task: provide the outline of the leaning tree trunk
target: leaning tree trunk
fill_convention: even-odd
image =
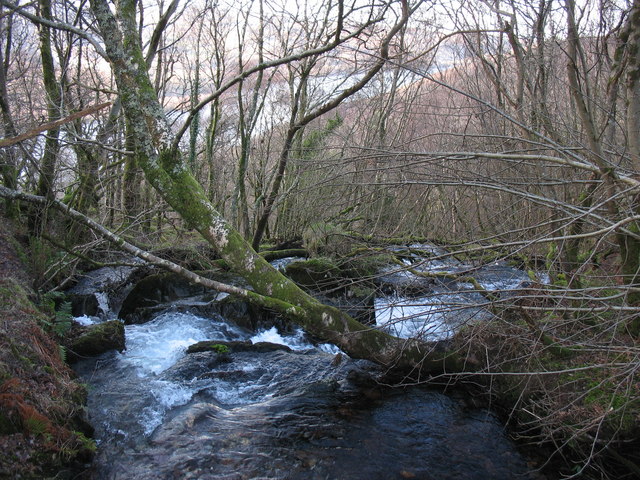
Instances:
[[[245,240],[215,209],[202,188],[190,173],[178,151],[172,150],[165,115],[149,78],[137,33],[135,18],[135,0],[126,0],[118,2],[116,16],[112,13],[106,0],[91,0],[91,5],[101,31],[127,119],[131,125],[138,159],[147,179],[164,199],[180,214],[188,225],[198,231],[233,269],[247,280],[256,292],[273,298],[290,307],[279,309],[298,323],[308,332],[337,345],[352,357],[369,359],[381,364],[404,368],[419,368],[421,372],[460,371],[464,366],[458,354],[433,349],[430,353],[428,346],[420,342],[400,339],[361,324],[339,310],[322,304],[304,292],[257,254]],[[407,8],[401,22],[394,27],[397,32],[407,20]]]

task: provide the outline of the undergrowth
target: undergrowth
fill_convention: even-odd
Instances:
[[[611,319],[601,319],[599,324],[587,328],[577,319],[568,320],[561,315],[547,315],[535,319],[541,330],[537,332],[515,314],[468,327],[463,334],[475,360],[481,364],[480,374],[473,377],[483,381],[490,403],[505,413],[520,443],[528,448],[543,449],[546,456],[542,463],[555,475],[584,478],[612,479],[633,478],[640,470],[640,381],[637,370],[640,363],[640,352],[633,340],[623,329],[616,328]],[[554,338],[555,345],[544,345],[540,331],[547,338]]]

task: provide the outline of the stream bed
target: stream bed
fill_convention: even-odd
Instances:
[[[74,366],[81,379],[89,385],[88,411],[99,449],[92,467],[92,479],[235,479],[425,479],[488,480],[537,478],[506,434],[505,428],[491,411],[468,407],[462,399],[418,386],[390,389],[376,383],[384,372],[370,362],[351,359],[332,345],[312,343],[300,330],[279,333],[275,326],[254,331],[239,327],[219,315],[169,307],[146,323],[126,326],[126,350],[81,361]],[[280,348],[222,353],[213,352],[185,353],[188,346],[204,340],[266,342],[284,345]],[[396,313],[402,300],[392,294],[386,301],[376,299],[377,322],[384,318],[401,325]],[[443,322],[432,319],[426,311],[410,317],[412,332],[420,315],[441,330]]]

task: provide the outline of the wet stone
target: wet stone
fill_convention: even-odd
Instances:
[[[216,353],[239,352],[255,352],[257,353],[281,350],[292,352],[291,348],[285,345],[268,342],[259,342],[253,343],[249,341],[202,341],[188,347],[186,352],[188,354],[208,351]]]
[[[73,362],[85,357],[97,356],[111,350],[123,351],[125,348],[125,334],[124,325],[118,319],[97,324],[86,326],[75,326],[69,336],[70,339],[66,345],[68,361]]]

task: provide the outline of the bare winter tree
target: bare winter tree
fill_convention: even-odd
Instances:
[[[135,150],[136,161],[160,196],[180,214],[184,221],[213,245],[224,260],[237,272],[245,278],[262,298],[270,298],[269,305],[298,322],[308,331],[337,344],[354,357],[367,358],[383,363],[409,367],[421,364],[429,371],[460,367],[458,356],[435,352],[432,357],[427,356],[421,344],[398,339],[383,332],[365,327],[337,309],[319,303],[266,262],[214,208],[203,189],[193,177],[168,126],[168,120],[148,72],[148,62],[143,53],[137,19],[138,12],[136,1],[119,2],[114,9],[104,0],[94,0],[91,5],[104,45],[105,56],[112,70],[128,127],[128,144]],[[415,7],[403,2],[396,21],[382,34],[375,60],[371,68],[360,80],[293,124],[284,145],[290,144],[296,131],[321,114],[334,108],[343,100],[362,88],[382,66],[389,56],[390,43],[406,23]],[[345,12],[341,3],[327,43],[318,47],[258,65],[254,71],[314,56],[323,51],[331,51],[355,35],[345,31]],[[382,21],[392,5],[384,5],[379,9],[373,6],[364,21],[366,26],[374,27]],[[215,93],[199,103],[189,116],[187,121],[192,121],[198,109],[211,102],[220,93]],[[227,87],[234,85],[249,74],[247,70],[228,82]],[[277,193],[278,176],[284,174],[284,167],[279,166],[272,196]],[[35,21],[50,22],[39,17]],[[274,200],[267,200],[268,208]],[[287,160],[283,155],[280,165]],[[187,129],[186,123],[179,135]],[[3,189],[4,196],[11,193]]]
[[[488,377],[505,366],[506,376],[518,377],[506,360],[493,360],[490,354],[508,352],[547,379],[548,357],[560,362],[593,350],[628,392],[634,389],[634,344],[640,331],[639,300],[640,243],[638,94],[638,2],[576,2],[565,0],[465,2],[433,5],[423,2],[303,2],[296,10],[257,0],[243,8],[211,2],[186,6],[127,1],[92,0],[90,7],[71,4],[49,13],[3,0],[4,44],[17,35],[10,22],[48,33],[54,44],[41,47],[30,71],[40,87],[30,93],[18,74],[16,47],[3,49],[0,95],[5,140],[40,125],[51,124],[108,99],[113,105],[109,116],[78,117],[42,138],[33,137],[3,152],[3,197],[50,205],[68,215],[134,254],[177,272],[179,268],[141,251],[94,222],[104,214],[108,225],[134,224],[158,203],[158,233],[164,225],[196,231],[253,287],[253,292],[218,284],[180,270],[193,281],[229,291],[275,309],[354,356],[429,372],[481,368]],[[371,256],[382,252],[417,276],[436,275],[406,266],[394,251],[380,245],[426,239],[450,246],[444,258],[456,257],[471,271],[439,275],[480,294],[501,330],[471,324],[468,331],[488,330],[477,335],[486,360],[435,350],[434,345],[391,337],[311,298],[255,252],[274,231],[281,236],[302,235],[313,253]],[[486,291],[470,274],[478,267],[497,261],[512,262],[529,271],[531,282],[517,294]],[[560,417],[548,395],[528,410],[552,426]],[[585,422],[583,431],[625,409],[612,401],[613,410]],[[42,79],[53,78],[62,99]],[[99,202],[92,194],[99,187],[105,193]],[[49,100],[63,109],[47,112]],[[36,188],[39,183],[53,187],[50,193]],[[71,201],[58,203],[65,188]],[[36,106],[40,118],[25,114]],[[46,152],[58,152],[51,164]],[[540,380],[544,393],[554,390]]]

